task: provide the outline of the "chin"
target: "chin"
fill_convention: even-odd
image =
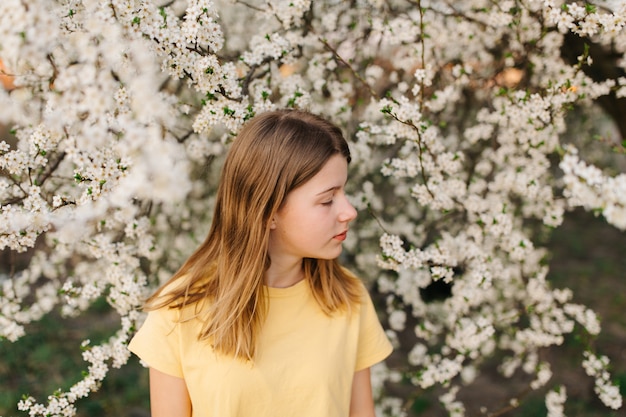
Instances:
[[[341,255],[342,251],[341,249],[337,251],[336,251],[333,253],[326,256],[323,256],[318,259],[331,260],[337,259],[340,255]]]

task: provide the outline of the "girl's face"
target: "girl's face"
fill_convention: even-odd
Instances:
[[[269,257],[274,262],[280,259],[287,261],[291,258],[298,262],[303,258],[333,259],[339,256],[348,230],[348,225],[357,215],[356,211],[347,199],[344,190],[344,186],[347,180],[347,161],[342,155],[333,155],[315,176],[301,186],[293,190],[288,194],[285,202],[274,218],[271,227],[269,246]]]

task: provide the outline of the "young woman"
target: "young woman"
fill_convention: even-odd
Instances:
[[[212,225],[207,238],[174,276],[147,301],[148,318],[128,347],[150,366],[151,417],[288,417],[323,417],[374,416],[369,367],[390,355],[392,348],[378,320],[369,295],[360,281],[337,263],[351,221],[357,216],[344,191],[350,157],[348,146],[338,127],[308,112],[283,110],[264,113],[248,121],[231,146],[223,168]]]

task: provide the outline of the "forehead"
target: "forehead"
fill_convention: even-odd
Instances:
[[[348,164],[346,159],[341,155],[337,154],[332,156],[323,166],[321,170],[306,183],[305,185],[309,183],[313,185],[323,186],[326,184],[339,186],[343,186],[345,184],[347,177],[347,170]]]
[[[310,179],[299,187],[291,191],[289,195],[294,193],[298,194],[306,192],[306,193],[316,195],[339,188],[343,188],[347,180],[348,164],[346,159],[342,155],[338,154],[332,156],[323,166],[321,170]]]

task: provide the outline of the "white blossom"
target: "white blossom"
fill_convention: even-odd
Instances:
[[[560,56],[570,34],[611,50],[621,71],[626,65],[626,6],[619,2],[566,2],[549,0],[485,2],[421,2],[366,0],[354,2],[183,0],[161,3],[148,0],[75,0],[62,2],[3,0],[0,4],[0,123],[12,132],[0,145],[0,249],[28,254],[28,265],[0,270],[0,337],[14,342],[24,335],[30,324],[57,308],[67,317],[81,314],[102,297],[120,317],[120,331],[99,346],[84,342],[85,378],[64,391],[40,401],[27,395],[18,408],[32,415],[76,415],[76,402],[96,390],[111,368],[122,366],[130,357],[126,345],[143,316],[137,312],[144,298],[176,271],[209,228],[220,163],[239,130],[253,115],[280,107],[310,109],[341,126],[353,152],[347,189],[360,213],[344,246],[348,266],[383,293],[386,329],[396,348],[407,355],[395,369],[381,366],[373,375],[379,415],[406,416],[405,401],[385,393],[386,384],[409,383],[416,392],[440,384],[444,390],[438,400],[449,415],[463,416],[463,384],[476,383],[486,359],[505,356],[498,368],[506,379],[524,371],[531,377],[530,389],[547,389],[546,406],[550,417],[563,416],[567,384],[552,390],[550,362],[540,362],[541,349],[562,345],[568,334],[582,332],[594,338],[602,327],[596,312],[572,301],[576,298],[569,288],[552,288],[545,262],[549,254],[528,224],[547,230],[560,226],[569,209],[579,207],[598,215],[620,230],[626,230],[626,174],[590,153],[584,143],[598,133],[596,125],[579,129],[569,110],[589,111],[600,96],[626,96],[626,77],[596,81],[585,73],[599,61],[584,51],[572,64]],[[603,404],[613,409],[622,407],[622,399],[611,379],[608,357],[586,352],[582,364]]]

